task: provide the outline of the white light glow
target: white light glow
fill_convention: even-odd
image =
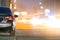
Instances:
[[[45,9],[45,16],[48,16],[50,12],[50,10],[49,9]]]
[[[48,20],[45,25],[50,28],[60,28],[60,19],[57,19],[53,20]]]
[[[30,21],[30,23],[34,25],[38,24],[37,20],[38,22],[37,18],[32,18]]]
[[[48,19],[51,20],[55,20],[57,18],[53,15],[51,16],[49,15],[48,15]]]
[[[38,3],[41,5],[42,3],[43,2]]]
[[[42,19],[36,18],[38,17],[34,17],[28,21],[34,26],[39,25],[40,25],[44,23],[44,20]]]
[[[14,15],[20,15],[20,12],[14,12]]]
[[[21,23],[27,23],[27,20],[25,19],[20,20]]]
[[[50,10],[49,9],[45,9],[46,14],[47,13],[50,13]]]
[[[43,9],[43,6],[39,7],[42,9]]]
[[[14,9],[16,9],[16,6],[14,6]]]

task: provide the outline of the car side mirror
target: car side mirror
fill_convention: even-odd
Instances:
[[[19,16],[18,15],[14,15],[15,18]]]

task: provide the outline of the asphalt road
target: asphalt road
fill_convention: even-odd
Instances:
[[[52,35],[50,36],[49,34],[49,37],[47,33],[47,35],[43,35],[42,32],[40,35],[39,31],[34,30],[36,31],[28,30],[16,30],[16,40],[60,40],[60,35],[58,36],[59,35],[54,36],[56,35]]]
[[[15,39],[20,40],[60,40],[60,36],[58,39],[58,37],[52,38],[48,38],[40,36],[41,37],[33,36],[19,36]]]
[[[14,36],[10,36],[10,34],[9,33],[5,33],[1,32],[3,33],[0,32],[0,40],[15,40],[15,37]]]
[[[8,33],[5,33],[5,34],[4,33],[0,33],[0,40],[60,40],[60,35],[59,36],[55,36],[54,35],[52,36],[52,35],[51,36],[48,36],[48,34],[47,35],[44,35],[43,33],[41,33],[41,31],[36,31],[36,30],[34,31],[33,30],[16,30],[15,34],[16,34],[14,38],[13,36],[9,36],[9,34]],[[2,35],[1,35],[2,34]],[[4,35],[3,35],[4,34]]]
[[[0,40],[14,40],[14,37],[6,36],[0,36]]]

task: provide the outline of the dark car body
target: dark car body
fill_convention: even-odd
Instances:
[[[11,35],[15,35],[13,33],[14,30],[13,29],[13,21],[14,19],[13,14],[10,8],[6,7],[0,7],[0,31],[3,31],[1,30],[6,31],[4,30],[8,31]]]

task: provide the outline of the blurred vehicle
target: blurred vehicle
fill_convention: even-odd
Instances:
[[[11,36],[14,36],[15,34],[15,29],[13,25],[14,16],[13,15],[10,9],[11,8],[5,7],[0,7],[0,31],[4,31],[5,33],[5,31],[9,32]],[[16,18],[16,15],[15,16]]]

